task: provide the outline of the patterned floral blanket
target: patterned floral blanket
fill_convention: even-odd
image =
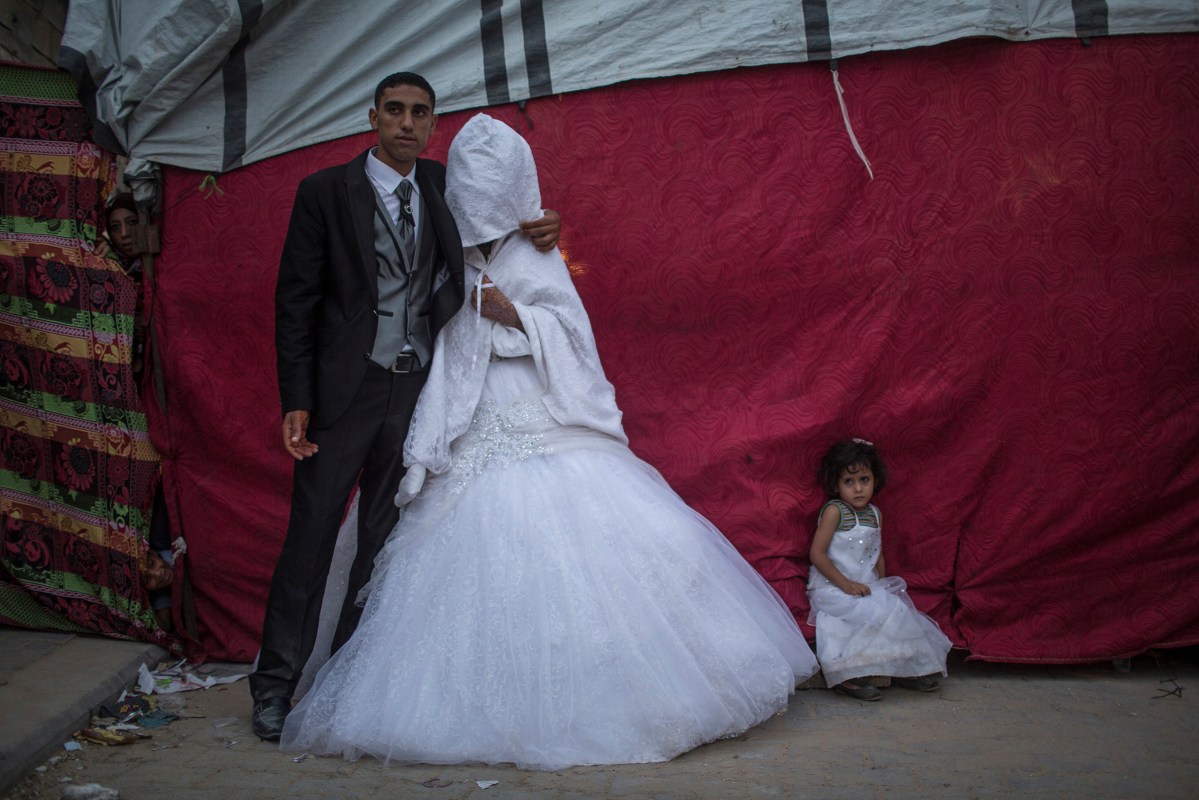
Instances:
[[[158,456],[150,442],[130,363],[137,286],[116,261],[93,255],[103,204],[114,177],[114,158],[89,141],[90,124],[67,74],[0,64],[0,422],[0,514],[3,518],[3,545],[0,551],[0,622],[30,628],[101,634],[118,638],[150,640],[170,648],[175,641],[156,626],[143,581],[152,494],[158,472]]]

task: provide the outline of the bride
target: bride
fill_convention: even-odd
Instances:
[[[446,198],[466,245],[467,279],[476,278],[471,302],[440,332],[428,382],[422,392],[405,447],[406,475],[396,502],[408,504],[375,566],[357,633],[321,668],[314,685],[286,720],[280,746],[289,751],[376,757],[386,762],[512,762],[521,767],[552,770],[574,765],[663,761],[716,738],[734,736],[784,710],[796,684],[817,672],[817,663],[783,601],[709,522],[685,505],[655,470],[629,451],[612,387],[602,372],[589,321],[559,253],[540,253],[518,233],[518,220],[538,217],[540,196],[532,154],[524,140],[507,126],[481,113],[470,120],[450,145]]]

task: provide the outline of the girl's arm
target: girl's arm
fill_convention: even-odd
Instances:
[[[841,520],[840,510],[834,505],[830,504],[822,512],[809,554],[810,562],[822,575],[847,594],[858,596],[865,596],[871,593],[870,588],[864,584],[849,580],[834,564],[828,554],[832,539]]]

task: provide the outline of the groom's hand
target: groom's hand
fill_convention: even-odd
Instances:
[[[283,422],[283,433],[284,447],[291,456],[297,460],[314,455],[318,452],[318,446],[307,439],[307,430],[311,413],[305,410],[289,411],[285,416]]]
[[[559,213],[551,209],[544,209],[544,215],[539,219],[520,223],[520,227],[523,234],[531,239],[536,248],[540,251],[547,252],[556,247],[559,239],[561,219]]]

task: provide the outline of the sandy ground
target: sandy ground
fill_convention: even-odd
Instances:
[[[383,765],[369,758],[352,764],[331,757],[294,758],[255,738],[249,728],[250,701],[245,681],[180,696],[186,718],[150,731],[152,738],[113,748],[87,743],[80,752],[62,752],[11,790],[5,800],[59,798],[69,785],[91,783],[117,790],[125,800],[160,798],[438,798],[848,798],[950,797],[955,798],[1193,798],[1199,795],[1199,660],[1193,650],[1138,657],[1125,673],[1108,664],[1080,666],[1013,666],[951,660],[951,675],[940,692],[926,695],[891,687],[880,702],[864,703],[818,689],[797,692],[787,712],[737,738],[706,745],[665,764],[582,767],[551,773],[522,771],[510,766]]]

